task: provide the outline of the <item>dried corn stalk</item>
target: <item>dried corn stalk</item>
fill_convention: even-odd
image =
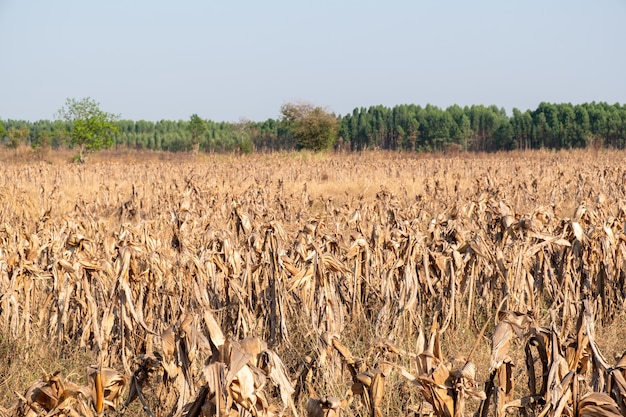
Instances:
[[[80,416],[93,417],[97,415],[102,415],[106,409],[116,410],[121,402],[123,392],[126,388],[127,382],[123,375],[114,369],[92,366],[87,369],[87,386],[80,386],[63,378],[59,372],[45,375],[42,379],[33,383],[20,398],[17,404],[6,414],[12,417],[34,417],[42,415],[49,416]]]

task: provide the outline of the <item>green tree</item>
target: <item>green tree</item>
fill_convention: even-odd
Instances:
[[[296,143],[297,149],[306,149],[314,151],[320,151],[330,149],[334,144],[336,140],[338,132],[338,122],[336,117],[322,108],[306,103],[286,103],[281,108],[281,112],[283,116],[283,121]]]
[[[558,149],[562,147],[561,134],[561,123],[558,116],[559,110],[557,105],[549,103],[541,102],[534,113],[535,123],[538,128],[540,133],[543,138],[542,146],[552,149]]]
[[[434,150],[440,151],[444,150],[446,144],[451,142],[457,127],[450,113],[443,110],[435,106],[427,105],[425,109],[425,116],[424,123],[420,124],[424,133],[426,149],[431,151]]]
[[[493,137],[495,144],[495,149],[502,150],[513,150],[515,147],[514,135],[514,131],[510,121],[507,119],[502,119],[497,129],[494,133]]]
[[[23,127],[21,128],[11,127],[6,134],[8,139],[7,147],[14,149],[17,153],[17,150],[21,143],[27,139],[30,134],[30,129]]]
[[[39,131],[35,136],[31,142],[31,146],[38,158],[41,159],[47,155],[51,147],[53,134],[49,129],[45,129]]]
[[[585,107],[579,105],[575,107],[575,122],[576,120],[575,129],[575,142],[574,146],[581,148],[587,147],[587,141],[590,135],[590,122],[589,115]]]
[[[69,134],[64,140],[71,148],[78,147],[79,152],[78,157],[79,162],[84,162],[87,154],[101,149],[111,147],[114,143],[114,136],[118,131],[116,122],[120,116],[102,111],[99,107],[99,104],[90,98],[85,98],[79,101],[68,98],[65,104],[56,114],[57,118],[64,120],[69,123],[71,127]]]
[[[495,150],[495,147],[492,148],[493,137],[499,126],[499,121],[503,116],[498,108],[494,106],[486,107],[482,105],[473,105],[468,109],[467,116],[469,117],[471,124],[470,128],[473,134],[472,141],[472,149],[481,152]]]
[[[0,123],[0,142],[2,142],[3,141],[5,136],[6,136],[6,130],[3,123]]]
[[[208,129],[207,122],[201,118],[197,114],[193,114],[190,118],[188,128],[191,138],[191,143],[192,149],[194,154],[198,154],[201,139],[203,138]]]
[[[233,127],[236,131],[238,138],[238,143],[235,149],[244,154],[251,154],[254,150],[254,144],[252,138],[258,135],[256,124],[245,118],[240,118],[239,122],[233,125]]]
[[[457,135],[460,143],[464,151],[468,150],[468,140],[470,140],[472,135],[471,122],[468,116],[464,114],[462,114],[458,123],[458,131]]]
[[[529,110],[522,112],[517,108],[513,108],[512,117],[510,120],[513,131],[513,137],[515,138],[517,149],[524,149],[526,150],[531,148],[531,142],[533,130],[533,122],[531,114]]]

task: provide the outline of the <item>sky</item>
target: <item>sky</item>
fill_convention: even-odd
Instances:
[[[443,108],[453,105],[496,105],[510,112],[513,108],[534,110],[541,102],[582,104],[590,101],[626,104],[626,0],[382,0],[263,0],[168,0],[0,0],[0,120],[52,120],[68,98],[96,100],[103,110],[129,120],[188,120],[192,113],[213,121],[259,121],[280,118],[280,106],[290,102],[308,102],[343,116],[358,107],[431,104]]]

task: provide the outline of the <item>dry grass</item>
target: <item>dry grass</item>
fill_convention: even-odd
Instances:
[[[428,337],[434,322],[441,329],[441,360],[450,360],[454,367],[462,365],[478,340],[473,356],[480,385],[488,379],[496,310],[506,295],[505,310],[534,311],[537,326],[551,326],[551,310],[563,335],[576,335],[583,299],[595,302],[596,343],[610,363],[623,354],[626,263],[626,171],[623,152],[548,152],[458,155],[430,155],[391,153],[331,154],[285,153],[242,156],[120,152],[105,152],[92,156],[86,165],[67,164],[70,154],[49,153],[43,161],[32,162],[27,151],[0,154],[0,333],[0,395],[6,408],[43,372],[61,371],[82,383],[87,365],[112,366],[130,377],[137,372],[137,358],[155,352],[164,357],[160,377],[166,379],[163,333],[190,316],[199,336],[176,339],[190,356],[171,359],[181,372],[166,389],[145,385],[146,394],[166,412],[182,410],[186,399],[201,407],[204,403],[193,395],[217,387],[204,381],[203,365],[230,367],[232,363],[205,346],[207,310],[213,311],[228,341],[259,335],[281,357],[294,384],[299,413],[303,413],[308,395],[344,398],[355,378],[344,354],[326,342],[336,336],[370,373],[393,366],[418,374],[422,368],[410,354],[424,348],[416,343],[420,327]],[[421,390],[394,370],[385,372],[386,393],[379,404],[351,401],[350,413],[403,415],[421,405]],[[523,340],[512,339],[511,355],[516,361],[517,395],[524,396]],[[269,402],[280,411],[282,402],[277,388]],[[476,410],[478,401],[469,397],[466,409]],[[575,224],[579,225],[585,237],[579,241]],[[135,403],[129,412],[144,413]],[[486,324],[485,336],[479,336],[480,328]]]

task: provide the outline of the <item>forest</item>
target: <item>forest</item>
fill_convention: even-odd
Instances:
[[[573,105],[569,103],[555,104],[543,102],[534,110],[513,109],[510,116],[503,107],[478,105],[464,106],[454,105],[444,109],[431,105],[402,104],[393,107],[377,106],[355,108],[351,114],[333,116],[337,120],[336,133],[332,145],[336,150],[351,151],[374,149],[426,152],[437,151],[464,151],[489,152],[509,150],[586,148],[591,146],[623,149],[626,145],[626,105],[595,102]],[[243,120],[232,122],[204,120],[205,128],[199,138],[199,152],[262,152],[298,149],[298,144],[284,117],[258,122]],[[176,152],[192,150],[194,145],[188,120],[133,121],[121,119],[116,121],[117,131],[114,138],[114,146],[119,148]],[[56,148],[62,145],[70,127],[67,121],[41,121],[0,120],[0,136],[5,146],[14,147],[24,144],[37,148]]]

